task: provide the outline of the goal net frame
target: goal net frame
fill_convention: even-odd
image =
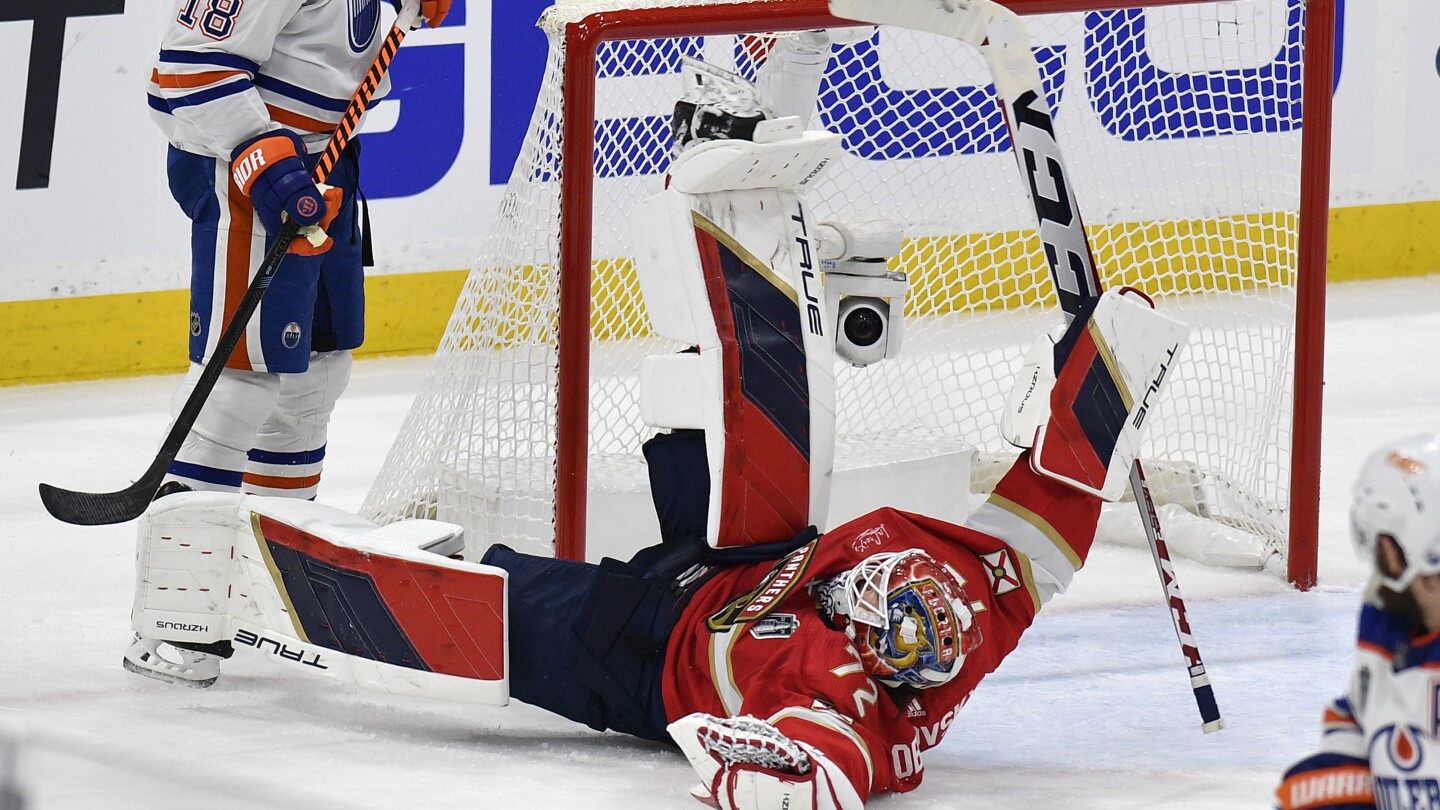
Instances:
[[[561,134],[564,169],[559,180],[558,311],[556,341],[554,466],[554,549],[557,557],[583,560],[586,555],[590,413],[592,273],[594,269],[592,211],[595,189],[597,106],[597,58],[603,43],[656,38],[698,37],[765,32],[779,33],[856,24],[830,15],[825,0],[755,0],[660,7],[618,8],[619,3],[593,3],[601,9],[565,24]],[[1297,588],[1307,589],[1315,584],[1319,502],[1319,452],[1323,361],[1326,236],[1328,221],[1330,107],[1333,82],[1335,0],[1299,0],[1305,7],[1298,233],[1295,251],[1295,301],[1293,395],[1286,578]],[[1211,0],[1001,0],[1018,14],[1027,15],[1209,4]],[[529,168],[517,164],[516,175]],[[1080,206],[1087,205],[1081,189]]]

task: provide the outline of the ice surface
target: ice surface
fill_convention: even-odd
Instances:
[[[662,746],[585,729],[524,705],[479,708],[367,694],[247,656],[231,660],[216,688],[194,691],[136,677],[121,669],[133,579],[134,524],[86,529],[58,524],[44,513],[34,487],[42,481],[78,489],[113,490],[144,469],[164,430],[174,377],[0,389],[0,713],[0,797],[12,778],[27,795],[30,809],[189,806],[207,808],[593,808],[600,810],[700,807],[685,795],[693,780],[684,759]],[[1350,552],[1345,516],[1350,480],[1362,457],[1379,441],[1440,427],[1440,370],[1430,352],[1440,341],[1440,278],[1331,286],[1329,293],[1319,589],[1301,594],[1264,574],[1207,569],[1180,560],[1177,572],[1228,729],[1203,736],[1149,553],[1131,548],[1099,546],[1069,592],[1049,606],[1018,650],[977,691],[941,746],[926,756],[926,781],[916,792],[875,802],[892,808],[1266,808],[1281,769],[1313,748],[1322,702],[1343,685],[1363,569]],[[424,372],[423,360],[363,361],[335,417],[321,499],[344,509],[357,509]]]

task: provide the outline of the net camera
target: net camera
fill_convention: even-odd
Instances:
[[[834,331],[837,356],[853,366],[862,367],[897,355],[901,346],[904,302],[909,280],[904,273],[888,271],[887,259],[900,251],[902,240],[898,227],[880,220],[858,225],[826,222],[819,226],[821,267],[824,272],[828,311],[834,313]]]

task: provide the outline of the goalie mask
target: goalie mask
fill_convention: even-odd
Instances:
[[[761,106],[755,85],[738,75],[687,57],[682,64],[682,76],[686,89],[675,106],[671,124],[675,155],[696,144],[722,139],[753,140],[756,126],[770,117]]]
[[[1387,445],[1374,452],[1364,464],[1354,486],[1351,513],[1352,537],[1357,551],[1365,560],[1374,561],[1380,536],[1391,536],[1404,554],[1404,568],[1396,577],[1377,570],[1382,585],[1397,593],[1405,591],[1417,577],[1440,573],[1440,433],[1413,437]]]
[[[827,582],[821,597],[833,614],[844,614],[848,621],[846,632],[852,639],[867,671],[879,681],[889,686],[929,687],[944,684],[959,674],[966,655],[978,647],[982,640],[973,612],[956,573],[917,548],[901,552],[888,552],[871,555],[854,568]]]

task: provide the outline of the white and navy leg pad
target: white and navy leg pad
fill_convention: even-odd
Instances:
[[[139,634],[149,639],[196,644],[210,644],[228,640],[228,617],[236,520],[241,496],[235,493],[189,492],[167,496],[153,503],[139,521],[135,596],[132,611],[132,628]]]
[[[793,536],[809,525],[823,525],[828,506],[834,442],[834,345],[821,286],[816,234],[818,229],[795,187],[820,171],[838,147],[828,135],[809,133],[764,144],[729,140],[702,144],[684,153],[672,168],[672,188],[641,203],[632,217],[637,273],[655,332],[695,347],[694,351],[645,359],[641,372],[641,416],[651,427],[704,430],[710,485],[706,538],[713,547],[747,546]]]
[[[503,706],[508,700],[507,578],[504,570],[450,558],[464,546],[460,527],[426,520],[403,521],[381,527],[347,512],[309,501],[235,494],[187,492],[157,500],[142,521],[134,626],[142,636],[177,643],[232,642],[236,649],[248,649],[312,672],[324,672],[371,690]]]

